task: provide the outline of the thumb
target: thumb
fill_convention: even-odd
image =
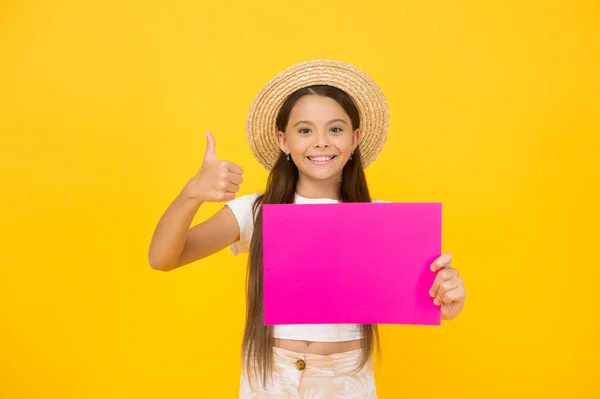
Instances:
[[[216,160],[216,156],[215,147],[216,147],[215,140],[214,136],[208,131],[206,133],[207,141],[204,158],[205,161],[209,161]]]

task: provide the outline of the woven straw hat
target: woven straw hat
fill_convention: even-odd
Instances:
[[[259,91],[249,109],[246,127],[246,133],[252,153],[259,162],[268,170],[272,168],[281,151],[278,145],[278,131],[276,125],[277,113],[289,95],[302,88],[314,85],[329,85],[345,91],[354,101],[359,111],[361,135],[358,141],[364,168],[374,161],[385,145],[389,123],[389,111],[387,101],[381,89],[370,77],[357,67],[346,63],[332,60],[314,60],[297,64],[283,71],[273,78]]]

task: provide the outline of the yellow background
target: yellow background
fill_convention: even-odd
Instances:
[[[383,363],[376,367],[380,398],[600,398],[598,194],[600,146],[600,6],[593,1],[367,1],[218,2],[173,0],[166,2],[6,1],[0,3],[0,201],[2,234],[0,244],[0,398],[232,398],[237,396],[240,341],[243,327],[245,257],[235,258],[226,250],[206,260],[167,274],[151,270],[145,259],[151,234],[162,212],[200,165],[205,144],[204,131],[211,130],[217,138],[217,155],[245,167],[243,194],[263,189],[267,174],[251,156],[243,128],[248,106],[261,86],[282,69],[306,59],[329,58],[355,63],[382,86],[392,108],[389,141],[379,160],[366,171],[374,197],[397,201],[442,201],[444,205],[444,251],[451,252],[468,288],[467,306],[461,317],[438,328],[383,326]],[[198,222],[222,205],[212,204],[200,210]]]

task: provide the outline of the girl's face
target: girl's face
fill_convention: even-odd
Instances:
[[[297,167],[301,177],[318,180],[330,180],[340,181],[343,168],[358,144],[360,129],[353,130],[350,119],[338,102],[328,97],[313,95],[307,95],[298,100],[292,109],[285,132],[279,132],[280,149],[290,156]]]

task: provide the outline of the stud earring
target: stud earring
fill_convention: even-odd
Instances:
[[[287,154],[286,160],[289,162],[290,160],[290,154]]]
[[[351,153],[349,160],[352,160],[354,151],[354,149]]]

